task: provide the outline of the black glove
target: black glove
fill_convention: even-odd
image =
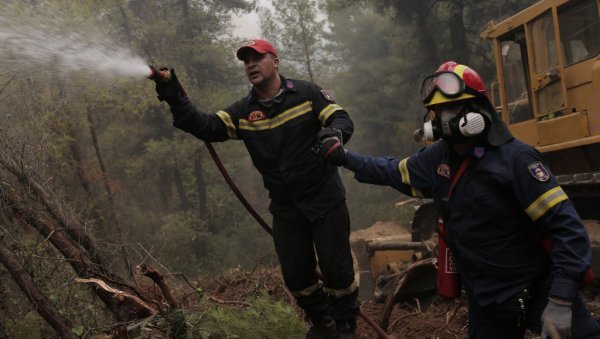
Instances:
[[[167,79],[155,79],[157,96],[160,101],[166,101],[170,106],[174,106],[179,103],[182,98],[186,96],[182,86],[179,81],[176,74],[174,69],[172,67],[169,72],[170,72],[170,77]],[[161,71],[168,70],[168,68],[160,68]]]
[[[545,339],[549,337],[553,339],[556,338],[563,338],[561,339],[573,338],[572,329],[572,311],[571,309],[572,303],[565,300],[560,300],[549,296],[547,305],[543,312],[541,319],[542,321],[542,329],[541,338]]]
[[[323,129],[317,134],[318,140],[316,148],[318,154],[322,156],[325,160],[334,165],[339,166],[344,165],[346,161],[345,152],[343,145],[343,141],[342,132],[336,128],[328,127]]]

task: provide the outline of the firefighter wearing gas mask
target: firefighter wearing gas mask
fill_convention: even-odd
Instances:
[[[527,329],[541,334],[543,338],[599,338],[600,327],[587,310],[578,288],[594,279],[590,270],[591,252],[588,235],[570,200],[558,184],[541,154],[530,146],[514,138],[490,102],[482,78],[470,67],[450,61],[444,63],[422,82],[422,99],[428,112],[419,136],[432,143],[407,158],[366,156],[346,149],[339,164],[354,172],[356,180],[366,183],[390,186],[409,196],[433,198],[441,217],[441,236],[454,259],[438,262],[457,272],[458,283],[448,284],[438,270],[438,293],[445,297],[456,297],[466,291],[469,307],[469,338],[523,338]]]
[[[435,141],[441,139],[453,145],[486,137],[491,145],[498,146],[513,138],[511,134],[488,100],[485,85],[479,74],[467,66],[450,61],[442,64],[436,72],[424,79],[421,90],[422,100],[428,110],[425,116],[425,121],[422,131],[423,138],[427,141]]]

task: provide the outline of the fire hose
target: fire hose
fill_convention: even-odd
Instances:
[[[272,235],[272,229],[256,211],[241,192],[228,173],[211,143],[205,141],[205,144],[213,160],[232,191],[233,191],[240,201],[248,211],[255,219],[268,233]],[[369,318],[363,310],[359,308],[359,315],[366,322],[376,331],[380,338],[389,339],[389,337],[386,332],[377,325],[373,320]]]
[[[267,223],[256,211],[244,196],[228,173],[214,148],[211,143],[204,141],[205,145],[209,152],[215,164],[230,188],[246,209],[261,226],[264,230],[272,236],[272,228]],[[386,332],[375,322],[359,307],[359,316],[370,326],[376,331],[380,338],[385,339],[390,339]],[[157,81],[171,79],[168,70],[158,70],[151,66],[150,65],[151,72],[149,79]],[[184,88],[180,88],[180,92],[185,93]],[[320,279],[321,277],[318,271],[316,271]]]

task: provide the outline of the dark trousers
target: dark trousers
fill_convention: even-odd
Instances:
[[[493,305],[491,311],[489,306],[481,308],[477,303],[471,300],[469,302],[469,339],[522,339],[527,328],[537,333],[541,333],[541,316],[547,303],[550,280],[548,277],[545,281],[531,288],[531,299],[526,308],[526,321],[521,321],[519,312],[511,312],[506,310],[498,309]],[[600,326],[590,313],[581,296],[578,296],[574,301],[572,307],[572,326],[574,339],[593,338],[600,339]]]
[[[351,286],[354,280],[354,272],[349,240],[350,225],[348,212],[346,204],[342,202],[314,221],[309,221],[306,217],[299,215],[295,218],[285,218],[273,215],[273,236],[275,246],[280,263],[284,280],[289,290],[293,293],[304,290],[319,283],[319,278],[316,272],[317,264],[321,272],[323,285],[327,288],[334,290],[344,290]],[[331,315],[336,321],[346,319],[355,319],[358,314],[357,292],[352,293],[338,298],[329,295],[320,288],[309,295],[296,296],[298,304],[304,310],[314,323],[318,323],[322,318]]]

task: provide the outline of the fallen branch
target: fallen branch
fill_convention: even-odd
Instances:
[[[148,265],[144,264],[137,265],[137,268],[141,274],[151,279],[154,283],[158,285],[169,306],[174,309],[180,308],[177,302],[174,298],[170,290],[170,289],[166,283],[163,275],[155,269]]]
[[[147,315],[153,315],[159,312],[154,308],[138,297],[129,293],[110,287],[107,283],[99,279],[91,278],[76,278],[75,281],[82,283],[90,283],[110,294],[117,300],[119,305],[126,305],[131,307],[136,310],[136,313],[141,313],[140,315],[146,314]]]

